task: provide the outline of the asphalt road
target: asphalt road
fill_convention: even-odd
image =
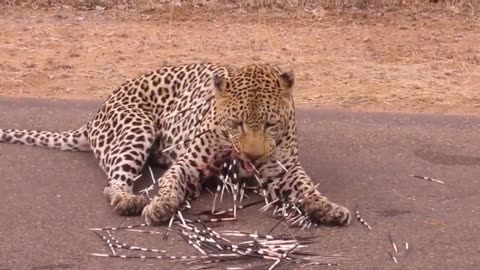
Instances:
[[[337,269],[480,269],[480,118],[464,116],[439,116],[387,113],[354,113],[320,109],[316,110],[298,110],[300,152],[303,165],[316,180],[321,182],[320,188],[328,197],[353,209],[358,204],[363,217],[374,229],[369,231],[354,219],[349,227],[311,229],[305,232],[293,231],[299,235],[320,235],[320,241],[310,246],[310,250],[325,254],[340,253],[346,262]],[[89,257],[89,252],[108,252],[107,248],[86,228],[93,227],[141,223],[140,217],[122,218],[112,213],[102,194],[105,178],[91,154],[66,152],[25,146],[0,144],[0,269],[185,269],[183,264],[161,261],[139,261]],[[91,118],[98,108],[99,102],[90,102],[0,98],[0,128],[54,129],[73,129]],[[122,234],[117,237],[154,246],[168,248],[172,254],[197,254],[173,235],[166,243],[159,235]],[[276,222],[255,208],[240,212],[240,222],[223,224],[223,227],[262,231],[271,227]],[[399,247],[398,265],[392,261],[387,252],[392,249],[387,236],[389,232]],[[212,198],[206,193],[199,201],[194,203],[194,209],[209,208]],[[410,177],[411,173],[443,179],[444,185]],[[402,256],[404,240],[410,244],[408,256]]]

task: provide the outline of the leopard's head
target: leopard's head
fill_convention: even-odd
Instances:
[[[292,89],[294,81],[293,72],[284,72],[274,67],[267,65],[250,65],[237,70],[229,77],[215,76],[213,80],[216,93],[216,112],[218,123],[226,133],[236,156],[244,161],[264,161],[271,155],[275,148],[287,134],[287,130],[290,126],[289,122],[293,113]]]

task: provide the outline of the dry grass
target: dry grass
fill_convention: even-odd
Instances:
[[[364,10],[393,9],[402,8],[417,9],[433,8],[449,10],[458,13],[460,12],[473,14],[480,10],[480,1],[476,0],[0,0],[0,4],[16,6],[35,7],[49,7],[61,5],[66,5],[81,9],[110,8],[130,9],[143,11],[147,10],[162,9],[169,6],[178,7],[183,6],[192,7],[206,6],[215,9],[234,8],[238,8],[246,10],[257,9],[279,9],[285,11],[312,10],[320,8],[322,9],[333,10],[338,13],[347,10]]]
[[[333,1],[303,1],[304,8],[283,12],[269,1],[246,2],[232,1],[220,1],[225,8],[233,8],[231,12],[219,12],[214,8],[177,8],[169,1],[155,12],[123,12],[120,7],[138,8],[139,2],[107,1],[114,4],[105,10],[91,6],[92,10],[86,10],[81,1],[66,0],[62,3],[77,3],[77,10],[68,6],[43,9],[5,8],[0,17],[0,24],[5,26],[0,33],[0,95],[66,98],[104,98],[122,81],[167,63],[173,64],[208,61],[238,65],[254,62],[267,62],[293,68],[297,79],[295,98],[300,106],[337,106],[357,109],[480,113],[480,33],[477,16],[465,16],[452,9],[439,9],[446,4],[430,4],[428,9],[369,12],[358,8],[354,11],[332,16],[318,8],[312,10],[312,4],[319,3],[327,4]],[[248,12],[256,2],[275,12]],[[44,1],[46,7],[52,7],[51,3]],[[276,14],[288,14],[280,18]]]

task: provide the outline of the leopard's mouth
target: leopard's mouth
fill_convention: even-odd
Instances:
[[[243,169],[247,172],[252,174],[256,171],[255,164],[257,162],[248,160],[236,147],[233,143],[232,145],[233,146],[232,157],[234,159],[238,159],[240,162],[242,169]]]
[[[254,166],[251,162],[247,161],[242,161],[242,166],[244,170],[250,173],[253,173],[255,170]]]

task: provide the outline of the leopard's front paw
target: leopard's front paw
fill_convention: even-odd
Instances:
[[[133,215],[138,215],[148,203],[148,199],[143,196],[134,195],[126,192],[120,192],[113,195],[113,197],[110,202],[115,212],[119,213],[121,215],[126,215],[124,216]]]
[[[179,208],[180,202],[178,198],[174,197],[156,196],[153,201],[149,204],[143,209],[142,216],[145,220],[148,225],[159,225],[169,220],[175,213]]]
[[[309,215],[311,220],[317,224],[334,225],[348,225],[351,220],[351,214],[349,210],[345,207],[329,201],[326,197],[317,197],[310,200],[305,201],[305,210]]]

